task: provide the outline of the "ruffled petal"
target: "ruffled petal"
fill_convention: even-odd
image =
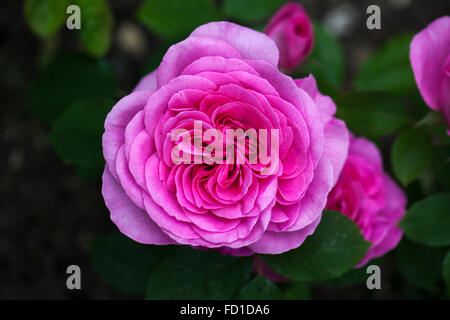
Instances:
[[[416,82],[423,98],[429,107],[435,110],[442,110],[442,106],[440,102],[442,76],[444,71],[444,64],[450,52],[450,16],[444,16],[434,21],[423,30],[414,36],[410,46],[410,59]]]
[[[314,232],[321,219],[321,215],[318,217],[304,228],[296,231],[288,232],[278,232],[266,231],[261,238],[261,239],[254,243],[247,247],[256,253],[265,254],[278,254],[294,249],[298,247],[304,242],[306,238]]]
[[[145,211],[137,207],[128,197],[121,186],[114,178],[106,165],[103,175],[102,193],[106,204],[111,214],[111,219],[123,234],[140,243],[162,245],[175,244],[152,220]]]
[[[151,90],[145,90],[132,93],[119,100],[107,116],[105,122],[105,131],[102,137],[103,154],[107,164],[111,171],[111,173],[117,180],[117,175],[115,171],[115,161],[120,147],[124,144],[125,138],[125,130],[128,124],[139,111],[143,109],[151,95],[155,92]]]
[[[239,51],[241,55],[244,59],[257,60],[264,60],[276,67],[278,64],[279,54],[278,49],[274,41],[264,34],[248,28],[229,22],[222,21],[220,22],[212,22],[201,26],[194,30],[190,36],[210,37],[226,41]]]
[[[133,92],[147,90],[156,90],[157,88],[157,69],[156,69],[141,79],[138,84],[133,90]]]

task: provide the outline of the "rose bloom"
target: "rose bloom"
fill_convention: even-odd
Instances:
[[[390,250],[396,247],[402,236],[402,230],[396,225],[406,212],[406,204],[407,200],[405,194],[383,170],[382,159],[380,152],[374,144],[366,139],[351,137],[348,157],[338,181],[329,196],[326,208],[343,213],[355,222],[360,229],[365,239],[373,244],[357,267],[365,265],[369,260],[383,255]]]
[[[423,30],[414,36],[410,46],[410,59],[416,82],[423,98],[430,108],[442,112],[447,123],[450,128],[450,16],[445,16],[435,20]],[[450,129],[447,132],[450,136]]]
[[[210,248],[234,255],[250,255],[254,253],[277,254],[298,247],[315,229],[319,223],[328,195],[335,183],[347,156],[349,135],[344,123],[334,117],[335,109],[331,99],[320,94],[312,77],[296,82],[278,70],[278,50],[276,44],[265,34],[227,22],[214,22],[199,27],[185,40],[170,47],[157,70],[142,79],[134,91],[116,104],[106,118],[103,139],[103,151],[106,162],[103,178],[102,193],[112,219],[122,233],[141,243],[162,245],[171,244],[189,245],[203,249]],[[260,166],[249,163],[237,164],[174,163],[170,155],[176,143],[171,139],[174,130],[181,129],[192,131],[195,121],[201,121],[203,129],[279,129],[279,166],[273,175],[261,175]]]
[[[276,43],[280,52],[280,59],[279,63],[280,67],[289,71],[300,65],[308,56],[312,50],[314,45],[314,35],[313,26],[309,17],[301,5],[293,2],[284,5],[270,20],[264,32],[271,37]]]

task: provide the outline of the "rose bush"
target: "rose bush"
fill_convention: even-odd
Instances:
[[[103,139],[103,151],[106,164],[103,176],[102,193],[112,219],[122,233],[139,242],[150,244],[182,244],[205,248],[213,248],[236,255],[249,255],[255,253],[277,254],[298,247],[315,229],[319,222],[330,191],[336,182],[347,155],[348,147],[348,132],[343,121],[334,118],[335,107],[331,99],[320,94],[312,77],[296,81],[278,71],[279,54],[276,43],[264,34],[229,22],[214,22],[199,27],[185,40],[170,47],[157,70],[145,77],[132,93],[120,100],[106,117]],[[174,144],[170,135],[176,128],[192,131],[194,121],[201,121],[204,128],[228,129],[233,128],[277,129],[280,133],[278,170],[272,175],[260,175],[257,165],[197,164],[174,163],[170,156]]]
[[[281,68],[288,70],[294,69],[304,61],[312,51],[314,44],[314,32],[312,23],[308,15],[300,4],[291,2],[279,9],[269,22],[264,32],[271,37],[276,43],[280,52],[280,60],[279,64]]]
[[[450,16],[445,16],[435,20],[428,26],[414,37],[410,46],[410,59],[416,82],[424,100],[431,109],[442,112],[450,128],[450,31]],[[450,136],[450,129],[447,132]]]
[[[371,142],[364,138],[356,138],[352,136],[350,140],[349,154],[337,183],[329,195],[326,208],[344,213],[357,224],[366,240],[372,243],[371,247],[365,256],[356,267],[360,267],[366,264],[369,260],[383,255],[390,250],[396,247],[402,236],[402,230],[396,225],[406,212],[406,195],[383,170],[382,157],[377,147]]]

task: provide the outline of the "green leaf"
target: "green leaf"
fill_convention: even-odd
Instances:
[[[158,264],[171,250],[170,246],[153,246],[140,244],[122,235],[112,235],[95,238],[92,244],[91,253],[91,257],[94,267],[104,281],[109,284],[127,293],[136,294],[144,294],[149,276],[152,271]]]
[[[414,180],[420,177],[429,167],[431,163],[433,150],[430,142],[427,136],[417,128],[413,128],[401,132],[397,137],[392,148],[392,160],[393,170],[398,179],[406,186],[407,185]]]
[[[252,258],[239,258],[221,255],[220,253],[212,251],[203,251],[181,246],[174,254],[163,260],[150,276],[147,289],[146,299],[229,299],[237,295],[239,291],[249,278],[252,270]]]
[[[395,250],[398,269],[403,278],[410,283],[422,289],[432,291],[437,290],[438,281],[440,280],[441,274],[442,263],[445,253],[442,249],[428,247],[416,244],[404,238],[396,250]]]
[[[68,5],[68,0],[26,0],[24,7],[26,19],[32,30],[34,32],[41,37],[48,37],[52,35],[63,25],[66,18],[66,9]]]
[[[75,167],[75,171],[78,177],[82,179],[91,180],[98,180],[99,177],[101,177],[104,170],[104,166],[102,164],[101,166],[87,167],[79,166],[79,165]]]
[[[101,142],[104,122],[107,114],[114,105],[114,101],[110,100],[98,100],[87,100],[76,103],[65,111],[56,121],[53,126],[49,136],[49,140],[53,146],[56,152],[65,162],[83,167],[99,167],[104,165]]]
[[[444,279],[446,286],[447,291],[447,295],[450,299],[450,252],[449,250],[444,260],[443,267],[443,273]]]
[[[283,0],[248,0],[244,1],[240,0],[225,0],[223,3],[223,11],[226,16],[236,19],[243,22],[250,23],[266,20],[278,9],[286,2]]]
[[[351,269],[351,270],[336,278],[326,280],[320,283],[329,286],[344,287],[348,287],[358,285],[366,281],[368,277],[368,274],[366,273],[366,269],[367,268],[364,267],[356,269]],[[377,264],[375,263],[369,263],[372,264]]]
[[[75,102],[86,99],[101,98],[115,98],[118,89],[113,71],[106,61],[100,60],[96,60],[80,55],[67,55],[58,57],[55,61],[36,78],[32,85],[30,107],[31,111],[40,119],[47,124],[51,124],[63,111]]]
[[[113,15],[110,7],[108,1],[104,0],[78,0],[75,2],[79,5],[82,15],[80,34],[81,39],[88,53],[94,56],[103,56],[108,50],[111,43],[113,23]]]
[[[338,90],[342,85],[344,74],[345,62],[342,48],[338,40],[331,35],[325,28],[318,24],[314,24],[315,42],[314,48],[310,56],[307,60],[305,64],[301,66],[301,72],[306,75],[312,73],[319,83],[323,83],[331,87],[335,90]],[[323,89],[323,85],[320,90],[327,94],[329,91]]]
[[[300,282],[293,282],[285,292],[284,294],[284,298],[288,300],[309,300],[311,299],[310,295],[310,291],[308,286],[306,283]]]
[[[307,238],[305,242],[298,248],[279,255],[266,255],[262,256],[264,260],[274,271],[284,276],[297,281],[314,281],[337,277],[343,274],[355,266],[364,256],[370,246],[369,242],[365,241],[359,229],[354,222],[341,213],[325,210],[323,214],[322,220],[313,234]]]
[[[433,165],[433,169],[438,180],[441,185],[449,191],[450,191],[450,146],[442,146],[434,149],[435,151],[435,155]]]
[[[450,245],[450,193],[442,193],[433,195],[412,205],[405,216],[400,222],[400,226],[404,231],[407,237],[412,240],[419,243],[430,246],[445,246]]]
[[[170,46],[170,44],[168,43],[163,43],[148,57],[146,65],[143,71],[142,77],[156,70],[159,66],[162,61],[163,58]]]
[[[145,0],[136,13],[139,20],[157,34],[167,38],[180,38],[194,30],[198,26],[208,22],[218,20],[218,14],[212,0],[197,0],[193,1],[177,0]]]
[[[407,111],[402,102],[401,98],[395,95],[380,93],[356,92],[335,97],[335,101],[337,106],[337,117],[344,120],[349,129],[357,136],[363,136],[371,138],[375,138],[385,136],[410,124],[410,119]]]
[[[277,286],[267,279],[260,276],[256,276],[245,286],[241,290],[238,299],[245,300],[268,300],[281,299],[282,293]]]
[[[416,87],[409,59],[409,46],[413,35],[408,34],[393,37],[378,51],[372,57],[366,61],[357,74],[355,80],[355,88],[359,90],[383,91],[396,92],[406,92]]]

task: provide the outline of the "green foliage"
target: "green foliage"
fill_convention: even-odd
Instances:
[[[105,282],[127,293],[136,294],[144,294],[146,289],[147,280],[151,272],[170,251],[172,249],[168,246],[150,246],[140,244],[122,235],[111,235],[95,238],[92,244],[92,261],[95,268]]]
[[[443,193],[433,195],[418,202],[413,205],[399,224],[404,231],[407,237],[412,240],[419,243],[430,246],[446,246],[450,245],[450,193]]]
[[[339,96],[334,99],[337,106],[337,111],[336,116],[345,121],[348,128],[357,136],[363,136],[371,138],[381,137],[394,132],[406,126],[410,123],[410,119],[407,110],[405,109],[401,98],[394,95],[382,93],[358,92],[354,92]]]
[[[156,70],[159,66],[162,61],[163,58],[170,46],[170,43],[165,42],[167,43],[162,44],[158,49],[149,56],[146,65],[144,69],[143,76],[148,74]]]
[[[397,136],[392,148],[392,163],[394,172],[397,177],[405,186],[425,173],[432,161],[432,152],[433,152],[431,144],[427,136],[423,132],[416,128],[412,128],[404,131]]]
[[[338,90],[342,85],[344,76],[345,64],[342,47],[336,38],[331,35],[324,27],[316,23],[314,25],[315,43],[314,48],[310,56],[305,63],[301,67],[301,71],[304,75],[313,74],[317,81],[321,84],[320,89],[323,93],[328,94],[333,90]]]
[[[310,292],[309,288],[307,284],[302,282],[292,282],[284,293],[284,298],[288,300],[308,300],[312,297],[310,297]]]
[[[109,49],[112,37],[113,15],[107,0],[77,0],[73,1],[65,0],[26,0],[25,5],[25,16],[31,29],[38,35],[42,37],[48,37],[56,33],[62,27],[69,16],[66,11],[68,6],[72,4],[80,6],[81,24],[80,34],[81,40],[89,54],[95,56],[103,56]]]
[[[31,98],[30,109],[40,120],[47,124],[53,123],[69,106],[78,101],[86,99],[103,98],[115,98],[118,90],[113,70],[106,61],[100,60],[96,60],[80,55],[65,55],[59,57],[34,80],[31,90]]]
[[[365,63],[361,68],[356,76],[354,86],[359,90],[372,91],[406,92],[416,87],[409,59],[409,46],[413,35],[408,34],[406,35],[400,35],[393,37],[369,59]]]
[[[433,248],[420,245],[407,240],[408,239],[403,239],[401,243],[396,250],[397,265],[400,273],[404,279],[419,288],[426,290],[433,291],[437,290],[438,282],[440,279],[442,271],[442,263],[445,253],[445,251],[439,248]]]
[[[328,285],[338,287],[348,287],[361,284],[367,280],[368,275],[366,272],[366,267],[356,269],[352,269],[340,276],[336,278],[326,280],[321,282],[321,284],[326,285]]]
[[[444,260],[443,267],[443,272],[444,280],[446,285],[447,293],[448,298],[450,298],[450,251],[448,251],[446,256]]]
[[[82,14],[81,19],[82,26],[80,30],[80,37],[88,53],[94,56],[103,56],[108,50],[110,46],[112,35],[113,21],[113,17],[111,9],[107,0],[77,0],[76,3],[80,8]]]
[[[450,298],[450,252],[444,257],[450,243],[450,193],[435,194],[422,200],[424,194],[428,194],[441,187],[450,191],[450,141],[441,123],[435,122],[443,117],[437,113],[430,113],[415,85],[409,59],[410,35],[395,36],[363,64],[352,83],[357,91],[340,94],[344,84],[345,61],[341,43],[320,24],[314,24],[315,45],[310,57],[297,71],[303,75],[314,74],[322,93],[332,95],[338,107],[337,114],[355,135],[378,139],[405,128],[396,138],[392,148],[392,165],[394,174],[407,189],[410,202],[417,200],[399,224],[408,239],[404,239],[395,253],[398,270],[404,279],[421,290],[438,291],[442,270]],[[321,223],[300,247],[279,255],[264,255],[263,259],[275,272],[292,279],[291,283],[276,284],[260,276],[251,277],[253,258],[225,256],[213,251],[203,251],[185,247],[141,245],[121,235],[96,238],[92,244],[92,259],[94,266],[105,282],[129,294],[145,296],[150,299],[310,299],[309,287],[303,281],[311,281],[328,286],[350,286],[363,283],[367,279],[366,268],[354,269],[355,265],[363,258],[370,246],[354,222],[340,213],[325,210]],[[82,176],[98,177],[104,166],[101,143],[105,118],[117,99],[118,89],[113,70],[106,61],[81,55],[58,56],[32,83],[30,110],[51,128],[49,139],[57,154],[66,162],[75,166],[75,170]],[[262,25],[286,1],[282,0],[194,0],[144,0],[136,12],[138,20],[161,38],[148,60],[148,73],[157,68],[168,47],[176,40],[180,40],[201,24],[223,19],[215,4],[220,4],[224,16],[241,22]],[[24,9],[26,20],[32,31],[41,37],[47,38],[53,35],[65,24],[67,6],[73,3],[81,7],[81,30],[77,31],[87,54],[96,57],[104,56],[111,46],[114,18],[108,0],[25,0]],[[431,166],[439,185],[432,181],[432,188],[424,188],[424,179],[419,180]]]
[[[433,169],[437,178],[439,182],[446,190],[450,191],[450,145],[442,146],[434,148],[435,153],[433,165]]]
[[[98,167],[103,166],[104,162],[102,153],[101,140],[103,129],[103,125],[107,114],[113,107],[115,101],[109,100],[97,100],[86,100],[78,102],[70,107],[57,119],[52,128],[49,139],[59,157],[68,163],[80,166],[86,168]]]
[[[66,9],[68,5],[68,0],[26,0],[24,6],[25,16],[28,23],[33,32],[34,32],[41,37],[48,37],[54,34],[64,24],[66,17]]]
[[[145,0],[139,8],[137,12],[137,16],[140,22],[141,22],[159,35],[168,38],[173,38],[177,39],[190,33],[197,27],[205,23],[218,20],[218,13],[214,5],[212,0],[199,0],[186,2],[185,0]]]
[[[231,18],[244,22],[249,23],[268,20],[272,14],[283,5],[287,1],[283,0],[248,0],[244,1],[240,0],[224,0],[223,5],[223,11],[225,15]]]
[[[164,259],[152,273],[149,278],[146,299],[229,299],[237,295],[240,289],[248,280],[250,276],[252,267],[252,259],[248,258],[225,256],[213,251],[203,251],[185,247],[179,247],[174,254]]]
[[[256,276],[246,285],[242,288],[238,297],[239,299],[246,300],[266,300],[281,299],[282,293],[279,288],[269,280],[265,278],[260,276]]]
[[[273,270],[282,275],[298,281],[314,281],[337,277],[343,274],[355,266],[364,256],[370,246],[369,242],[365,241],[359,229],[354,222],[339,212],[325,211],[321,222],[313,234],[307,238],[303,244],[298,248],[279,255],[264,255],[263,259]]]

